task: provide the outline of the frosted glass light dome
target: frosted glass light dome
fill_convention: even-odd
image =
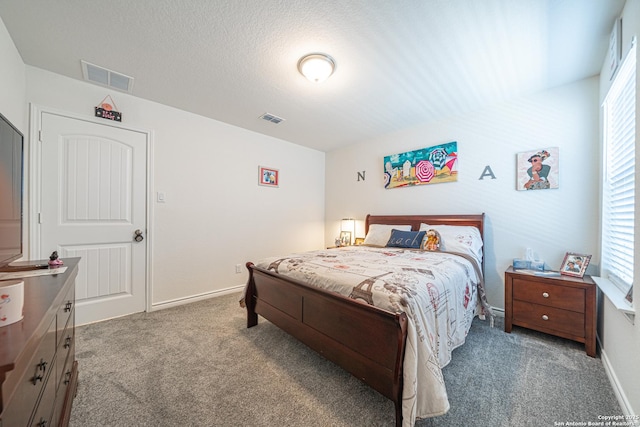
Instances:
[[[335,61],[328,55],[320,53],[313,54],[310,54],[302,57],[298,63],[298,71],[309,80],[315,83],[319,83],[327,79],[331,75],[332,75],[335,69]]]

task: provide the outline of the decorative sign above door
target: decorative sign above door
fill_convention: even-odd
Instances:
[[[115,103],[111,97],[108,94],[100,103],[99,105],[95,107],[95,116],[119,122],[123,121],[122,120],[122,114],[115,110]],[[106,102],[108,98],[111,103]]]

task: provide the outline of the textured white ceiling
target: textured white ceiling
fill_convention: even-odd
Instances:
[[[136,78],[132,94],[315,149],[326,151],[400,129],[479,108],[486,105],[597,75],[604,60],[613,21],[621,12],[625,0],[188,0],[1,0],[0,15],[26,64],[82,80],[81,59]],[[295,68],[300,57],[311,52],[327,52],[338,62],[335,74],[322,84],[313,84],[301,76]],[[277,126],[257,117],[267,112],[287,119]]]

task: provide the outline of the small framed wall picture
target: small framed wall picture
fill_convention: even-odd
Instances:
[[[364,238],[362,237],[356,237],[355,240],[354,244],[356,245],[360,245],[364,244]]]
[[[279,187],[279,170],[263,166],[259,166],[259,185],[267,186],[272,187]]]
[[[560,273],[563,275],[572,276],[582,278],[584,275],[591,258],[591,255],[580,254],[569,252],[567,252],[565,256],[560,269]]]

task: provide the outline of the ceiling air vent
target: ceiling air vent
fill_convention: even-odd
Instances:
[[[133,78],[81,60],[83,75],[85,80],[93,83],[115,89],[121,91],[131,93],[134,79]]]
[[[285,120],[286,119],[267,113],[265,113],[258,118],[268,121],[275,124],[278,124]]]

